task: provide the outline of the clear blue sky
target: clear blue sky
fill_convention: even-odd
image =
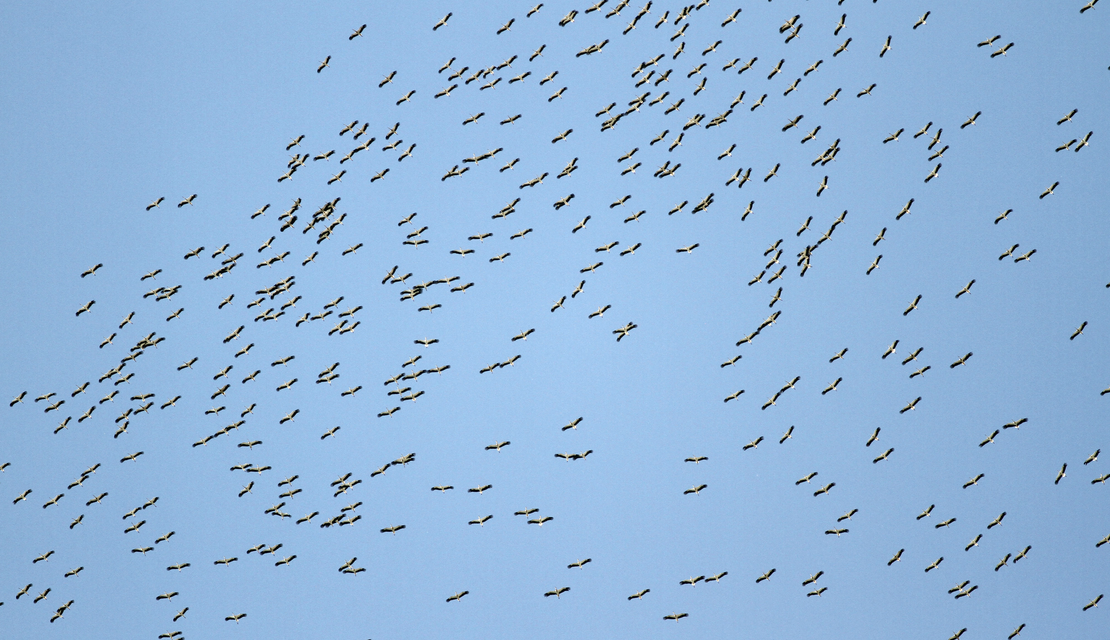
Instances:
[[[1003,638],[1024,623],[1023,637],[1090,638],[1106,631],[1106,608],[1082,608],[1110,587],[1106,485],[1108,385],[1107,136],[1110,7],[1069,2],[713,1],[678,20],[684,5],[658,1],[624,34],[643,4],[610,1],[593,13],[586,3],[514,2],[386,4],[348,3],[27,3],[0,8],[1,107],[6,152],[0,158],[2,372],[0,425],[0,626],[10,638],[233,637],[429,638],[434,637],[828,637]],[[255,293],[283,281],[296,283],[273,298]],[[398,373],[451,367],[392,384]],[[311,230],[313,212],[340,198]],[[360,482],[336,497],[332,481]],[[718,582],[679,582],[728,571]],[[281,182],[295,154],[304,164]]]

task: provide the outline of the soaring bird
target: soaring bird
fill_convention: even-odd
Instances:
[[[899,413],[904,413],[908,411],[915,410],[915,408],[918,403],[922,398],[920,396],[913,400],[900,410]]]

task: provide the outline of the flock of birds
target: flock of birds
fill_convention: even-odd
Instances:
[[[343,372],[342,358],[320,369],[313,380],[301,365],[295,345],[280,345],[288,353],[266,364],[255,362],[250,351],[265,337],[262,327],[270,322],[324,327],[328,336],[347,336],[362,326],[364,304],[339,296],[319,306],[307,308],[303,299],[311,294],[298,288],[296,268],[308,269],[321,254],[356,255],[364,248],[363,241],[336,248],[334,239],[348,214],[344,213],[341,194],[312,204],[297,197],[270,223],[268,203],[248,215],[259,224],[259,246],[186,247],[174,258],[188,268],[160,268],[134,275],[140,282],[151,281],[151,288],[141,296],[146,305],[138,314],[129,308],[107,309],[94,298],[82,299],[73,305],[77,321],[86,322],[108,316],[121,319],[93,350],[96,354],[114,353],[111,365],[86,379],[82,376],[72,391],[61,389],[16,390],[9,403],[9,424],[26,424],[49,429],[60,439],[87,421],[102,430],[107,440],[126,444],[131,428],[148,429],[161,413],[175,411],[179,402],[185,405],[198,398],[210,407],[195,415],[197,423],[202,419],[229,420],[225,426],[208,429],[185,449],[225,447],[250,453],[266,452],[265,437],[249,423],[259,402],[266,402],[254,387],[268,384],[276,395],[309,384],[330,389]],[[815,30],[832,31],[839,43],[810,64],[794,58],[774,60],[753,56],[728,60],[723,57],[744,18],[743,8],[724,10],[709,0],[664,9],[654,0],[648,0],[640,7],[632,7],[629,0],[601,0],[595,4],[552,19],[543,3],[512,16],[491,31],[492,38],[506,35],[522,20],[548,20],[562,29],[557,35],[571,34],[575,21],[604,20],[612,37],[579,48],[574,59],[603,54],[607,46],[637,29],[673,30],[668,51],[650,51],[627,77],[604,80],[624,91],[627,84],[640,93],[629,100],[616,101],[589,115],[602,134],[635,119],[657,118],[665,122],[662,132],[615,158],[621,169],[611,180],[637,173],[643,163],[638,159],[665,147],[669,158],[652,175],[659,180],[682,175],[679,149],[687,137],[706,136],[760,108],[782,110],[781,133],[801,134],[795,141],[805,144],[830,135],[815,123],[821,110],[842,99],[839,87],[813,111],[797,114],[785,99],[802,88],[810,76],[863,54],[887,60],[897,54],[897,46],[904,30],[916,35],[928,29],[930,14],[927,10],[912,24],[891,26],[897,32],[868,43],[867,38],[852,32],[852,21],[845,12],[835,24],[812,24],[803,14],[783,16],[781,24],[743,27],[775,31],[788,44]],[[438,103],[464,91],[482,95],[500,86],[537,82],[541,86],[551,85],[547,103],[562,99],[571,86],[561,84],[559,70],[541,71],[538,66],[520,68],[544,57],[546,44],[494,64],[454,57],[427,73],[443,80],[443,90],[427,97],[414,89],[400,88],[393,106],[398,112],[388,125],[354,119],[336,126],[338,150],[300,134],[292,137],[284,149],[293,155],[274,177],[284,187],[314,180],[334,189],[351,184],[369,184],[392,178],[391,171],[402,172],[407,165],[403,162],[424,150],[418,143],[406,141],[405,103],[425,100]],[[122,517],[122,533],[137,540],[130,553],[161,563],[163,547],[173,547],[175,531],[153,533],[143,528],[157,521],[148,509],[159,507],[159,496],[135,506],[115,504],[113,496],[96,488],[98,471],[125,476],[130,465],[141,465],[145,451],[128,449],[120,458],[95,463],[77,474],[72,482],[51,486],[18,487],[10,493],[15,510],[4,518],[27,518],[26,508],[38,513],[65,510],[73,516],[68,528],[76,531],[88,521]],[[377,381],[364,380],[338,392],[340,399],[369,394],[372,387],[382,392],[374,413],[381,420],[394,419],[407,403],[435,402],[423,396],[435,396],[427,381],[443,377],[491,374],[528,365],[527,341],[544,337],[532,327],[504,340],[510,347],[521,347],[520,353],[509,352],[476,369],[462,370],[438,357],[438,338],[424,336],[411,339],[417,353],[397,367],[390,377]],[[358,498],[358,486],[393,469],[417,463],[417,453],[406,453],[377,467],[339,475],[327,488],[335,499],[350,495],[352,502],[343,507],[319,506],[300,516],[292,512],[295,496],[304,491],[296,471],[273,483],[271,464],[240,463],[229,469],[244,479],[237,496],[246,500],[257,491],[274,495],[275,503],[262,512],[295,526],[350,527],[362,520],[363,501]],[[53,592],[64,592],[72,580],[80,580],[84,566],[55,571],[49,561],[56,553],[71,562],[82,563],[80,553],[46,548],[40,555],[27,559],[16,574],[7,575],[0,585],[0,617],[30,601],[29,613],[53,624],[81,610],[86,604],[76,599],[50,597]],[[249,315],[229,326],[220,346],[226,351],[226,360],[213,363],[194,357],[179,363],[162,362],[156,347],[167,338],[159,334],[168,323],[221,323],[225,321],[211,309],[196,310],[175,304],[173,300],[183,289],[209,285],[204,283],[232,283],[236,291],[213,303],[215,312],[234,313],[245,300]],[[815,216],[806,217],[794,235],[800,241],[792,258],[781,238],[771,243],[762,256],[767,264],[740,286],[774,285],[768,306],[773,311],[762,321],[739,331],[735,347],[741,347],[774,330],[783,310],[773,310],[783,299],[790,277],[804,278],[811,268],[818,267],[818,253],[852,214],[845,209],[811,242],[800,242],[819,233],[809,230]],[[469,281],[457,275],[427,278],[397,264],[378,274],[382,287],[390,287],[402,305],[408,305],[416,316],[446,312],[455,294],[463,295],[472,287],[483,287],[481,280]],[[644,245],[638,241],[622,247],[617,241],[607,241],[588,252],[590,257],[572,277],[580,282],[570,291],[561,295],[541,314],[578,313],[601,322],[619,312],[608,303],[584,312],[571,306],[599,269],[612,269],[612,263],[634,256]],[[633,212],[637,193],[629,193],[609,202],[582,203],[571,191],[548,203],[556,211],[586,208],[577,223],[567,228],[573,239],[581,238],[591,221],[612,210],[630,211],[622,222],[633,227],[648,211]],[[460,247],[441,250],[461,260],[492,246],[483,258],[489,263],[503,263],[512,259],[510,248],[537,230],[528,226],[513,233],[482,231],[469,235]],[[931,168],[920,175],[923,185],[946,178],[940,159],[960,142],[939,123],[927,122],[911,136],[922,141]],[[496,225],[525,205],[526,190],[537,188],[555,173],[554,182],[559,184],[579,168],[577,156],[556,172],[555,168],[521,180],[510,200],[490,216]],[[442,174],[436,184],[459,178],[485,164],[501,163],[498,174],[514,171],[521,159],[499,147],[461,159]],[[670,117],[691,102],[695,111],[704,107],[694,99],[714,85],[732,87],[767,72],[747,85],[761,87],[750,92],[740,90],[720,113]],[[135,372],[139,360],[158,361],[157,367],[179,376],[180,393],[165,396],[144,390],[147,382]],[[763,168],[737,166],[722,183],[720,190],[743,190],[754,174],[766,184],[790,168],[777,161]],[[400,243],[418,253],[427,251],[429,226],[417,221],[430,217],[424,213],[408,213],[395,223],[404,233]],[[916,380],[934,368],[924,362],[923,347],[906,352],[895,339],[883,353],[858,355],[886,361],[891,356],[914,369],[907,377]],[[762,584],[772,579],[777,568],[771,567],[757,575],[740,576],[724,571],[711,575],[694,575],[675,581],[681,587],[722,582],[726,577]],[[278,543],[257,545],[242,551],[243,559],[266,556],[277,567],[287,567],[299,558]],[[710,192],[702,197],[683,199],[661,212],[668,216],[701,214],[708,211],[721,196]],[[968,45],[1000,63],[1020,45],[996,35]],[[197,571],[205,563],[225,568],[241,561],[237,555],[194,559],[167,564],[165,572]],[[610,340],[635,342],[639,323],[648,319],[623,317],[604,328]],[[191,618],[188,595],[171,589],[151,596],[151,602],[184,602],[181,609],[165,616],[172,625]],[[255,273],[281,268],[283,276],[270,278],[266,287],[243,289],[234,270],[244,267]],[[179,209],[202,206],[205,196],[194,193],[173,201],[159,195],[144,208],[150,215],[173,203]],[[820,144],[811,165],[825,167],[836,160],[842,148],[840,137]],[[1077,153],[1091,146],[1093,131],[1074,131],[1056,151]],[[825,574],[824,570],[798,577],[807,597],[820,598],[829,588],[819,581]],[[571,138],[589,135],[576,120],[574,128],[567,127],[539,145],[546,151]],[[800,385],[801,376],[796,376],[757,406],[767,412]],[[852,535],[848,525],[858,510],[853,508],[828,526],[823,535],[838,538]],[[1036,556],[1032,545],[1005,554],[993,568],[994,572]],[[516,511],[512,516],[539,528],[557,519],[534,508]],[[1018,263],[1031,261],[1038,249],[1015,244],[997,257]],[[951,369],[975,366],[974,350],[959,350],[941,361]],[[838,485],[833,481],[810,484],[819,474],[814,470],[794,483],[814,487],[813,497],[829,495]],[[115,267],[110,255],[74,277],[89,282]],[[958,601],[969,597],[980,588],[973,579],[962,579],[946,592]],[[390,162],[382,169],[359,170],[355,161],[368,155],[385,153]],[[1001,433],[1019,429],[1028,419],[1021,418],[995,428],[978,446],[982,448],[995,442]],[[963,552],[971,552],[1006,516],[1005,510],[963,547]],[[251,619],[248,611],[204,612],[238,625],[248,625]],[[585,462],[595,451],[588,448],[581,451],[561,451],[554,454],[561,462]],[[478,111],[461,122],[442,123],[443,133],[478,123],[487,113]],[[537,596],[556,600],[573,597],[572,585],[559,585]],[[948,128],[966,132],[989,114],[978,111]],[[379,89],[393,89],[405,81],[404,75],[392,70],[377,83]],[[343,575],[357,575],[367,571],[354,556],[337,567]],[[314,69],[317,74],[334,73],[340,54],[325,56]],[[858,268],[859,275],[869,276],[882,268],[883,252]],[[445,602],[459,607],[471,591],[444,589]],[[1073,109],[1054,124],[1072,130],[1081,118],[1079,109]],[[454,25],[451,12],[427,27],[436,35]],[[918,293],[901,314],[908,316],[931,302]],[[695,242],[666,249],[684,257],[695,253],[703,243]],[[1076,611],[1085,612],[1098,607],[1102,594],[1092,593],[1088,601],[1075,604]],[[632,594],[616,594],[638,602],[659,594],[646,586]],[[377,528],[381,534],[403,535],[407,527],[402,523],[389,523]],[[914,567],[925,572],[942,571],[943,555]],[[817,199],[834,186],[824,172],[814,185]],[[699,34],[716,31],[703,46],[686,37],[691,24]],[[657,614],[664,621],[679,621],[696,614],[675,610]],[[701,481],[677,493],[695,498],[710,488]],[[365,24],[353,29],[348,38],[355,47],[360,39],[371,37]],[[861,101],[883,89],[874,82],[853,93]],[[913,197],[898,211],[889,212],[895,222],[910,214],[915,201]],[[490,513],[468,520],[468,526],[483,528],[497,515]],[[913,412],[924,399],[918,395],[899,408],[898,415]],[[836,393],[844,378],[840,375],[820,390],[820,396]],[[566,568],[587,571],[594,559],[587,557],[572,561]],[[888,447],[871,460],[875,466],[890,459],[897,447]],[[530,113],[508,114],[497,126],[510,127]],[[1082,469],[1096,469],[1100,450],[1096,450],[1082,461]],[[756,211],[754,199],[735,215],[741,223]],[[883,146],[902,142],[904,127],[882,139]],[[716,162],[730,161],[739,146],[734,143],[716,157]],[[498,440],[484,448],[497,454],[512,444],[511,440]],[[956,300],[972,294],[975,278],[953,293]],[[341,438],[339,425],[321,432],[320,441]],[[933,527],[946,530],[957,523],[957,516],[947,515]],[[709,464],[710,456],[696,455],[685,458],[684,465]],[[295,423],[301,411],[294,408],[278,420],[278,424]],[[492,483],[466,488],[467,493],[481,495],[494,489]],[[739,367],[742,355],[737,354],[720,363],[720,368]],[[724,396],[723,403],[742,402],[743,388]],[[762,434],[741,447],[743,451],[756,450],[764,441]],[[1073,342],[1083,336],[1089,322],[1083,321],[1068,338]],[[830,357],[829,364],[851,357],[847,346]],[[980,473],[969,478],[961,487],[968,491],[985,477]],[[902,561],[905,549],[898,549],[885,564],[893,566]],[[1091,484],[1105,484],[1110,473],[1095,473],[1089,480]],[[228,408],[254,392],[256,400],[239,409]],[[1054,194],[1061,182],[1054,182],[1039,195],[1040,201]],[[562,426],[561,431],[577,430],[584,417],[579,417]],[[861,444],[870,448],[879,438],[880,426]],[[1067,477],[1068,463],[1063,463],[1053,483],[1057,484]],[[160,638],[184,638],[181,628],[160,634]],[[782,446],[795,436],[793,425],[777,441]],[[873,247],[887,239],[888,226],[876,233]],[[439,494],[454,491],[455,486],[444,484],[430,487]],[[291,257],[293,251],[306,246],[311,250],[301,259]],[[335,158],[339,167],[321,174],[316,167],[330,165]],[[917,521],[930,517],[935,505],[931,505],[917,516]],[[1081,14],[1093,9],[1099,0],[1093,0],[1079,9]],[[1007,220],[1011,208],[994,219],[995,226]],[[1023,622],[1008,636],[1012,640],[1026,627]],[[1098,549],[1110,541],[1110,535],[1093,543]],[[6,472],[14,463],[0,461],[0,472]],[[950,638],[959,639],[967,628],[955,632]],[[680,83],[684,75],[692,90]],[[43,601],[52,603],[45,608],[36,605]],[[1110,387],[1100,391],[1110,395]]]

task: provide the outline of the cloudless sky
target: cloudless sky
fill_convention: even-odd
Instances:
[[[584,3],[471,3],[10,3],[0,9],[0,100],[6,152],[0,158],[2,394],[0,414],[0,636],[16,638],[297,637],[792,637],[1004,638],[1024,623],[1022,638],[1093,638],[1106,631],[1106,608],[1083,607],[1107,590],[1110,524],[1104,458],[1108,389],[1107,136],[1110,8],[1067,2],[794,1],[629,5],[610,0],[594,12]]]

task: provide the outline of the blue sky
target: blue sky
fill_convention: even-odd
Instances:
[[[480,634],[485,637],[700,637],[706,634],[946,638],[966,627],[966,638],[1003,638],[1024,623],[1023,637],[1093,638],[1104,627],[1102,608],[1082,608],[1104,591],[1110,521],[1103,494],[1106,459],[1083,462],[1104,446],[1108,284],[1104,124],[1108,118],[1106,8],[1066,3],[710,2],[676,22],[685,5],[658,2],[625,34],[643,5],[610,1],[593,13],[586,4],[500,2],[403,7],[354,3],[26,5],[0,8],[6,153],[0,158],[4,340],[3,407],[0,472],[0,618],[13,637],[258,637],[417,638]],[[346,474],[362,482],[337,497],[331,483]],[[296,284],[273,298],[255,293],[284,280]],[[279,182],[294,154],[309,154],[290,179]],[[314,212],[338,198],[334,211],[308,230]],[[362,517],[348,526],[317,526],[333,516]],[[399,385],[385,380],[449,364]],[[601,125],[644,98],[608,131]],[[137,350],[118,375],[97,381]],[[414,461],[371,473],[413,452]],[[718,582],[679,583],[727,572]],[[234,269],[205,280],[234,256]],[[752,180],[725,185],[739,169]],[[804,277],[798,255],[812,247]]]

